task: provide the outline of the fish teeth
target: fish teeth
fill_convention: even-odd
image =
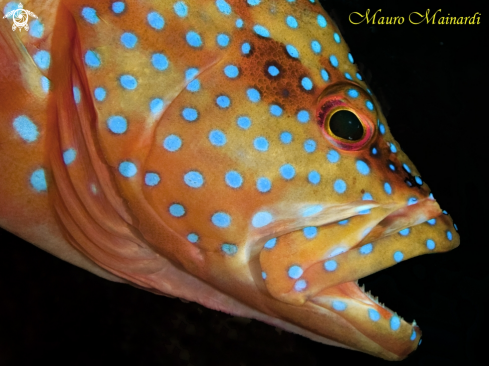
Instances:
[[[417,325],[416,321],[413,319],[412,325],[413,327]]]

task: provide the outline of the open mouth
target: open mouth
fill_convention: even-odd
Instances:
[[[268,241],[260,253],[260,262],[263,280],[268,291],[273,297],[290,304],[310,307],[315,311],[337,319],[347,328],[353,328],[369,339],[398,354],[399,349],[414,348],[421,336],[420,328],[415,323],[409,324],[391,310],[379,302],[377,298],[358,285],[358,280],[407,259],[424,254],[448,251],[458,246],[459,240],[450,218],[441,211],[435,200],[428,198],[421,201],[399,207],[387,207],[379,206],[360,211],[349,218],[326,224],[293,231]]]

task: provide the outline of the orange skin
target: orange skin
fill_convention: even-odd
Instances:
[[[27,1],[23,7],[37,14],[45,29],[39,37],[13,30],[5,18],[0,24],[0,123],[0,196],[4,203],[0,208],[0,226],[57,256],[107,279],[128,283],[161,294],[175,296],[239,316],[254,318],[327,344],[353,349],[391,360],[401,360],[416,348],[422,333],[415,324],[410,325],[360,289],[355,280],[397,263],[401,250],[404,259],[431,252],[444,252],[460,245],[450,216],[443,214],[414,166],[392,137],[377,100],[368,91],[335,24],[319,5],[308,2],[262,1],[253,7],[245,1],[186,1],[187,9],[174,8],[174,2],[126,1],[123,12],[113,10],[111,1]],[[330,117],[341,109],[355,113],[365,132],[358,142],[340,139],[329,130]],[[136,35],[137,42],[130,48],[121,37],[126,31]],[[257,188],[257,179],[265,177],[272,183],[266,193]],[[196,47],[188,39],[188,31],[199,33],[201,44]],[[249,128],[239,127],[235,121],[245,115],[252,121]],[[229,36],[229,44],[219,44],[215,37],[221,32]],[[48,66],[38,57],[39,50],[50,52]],[[125,125],[110,125],[113,116],[124,116]],[[306,238],[304,228],[317,227],[315,238]],[[291,143],[280,142],[284,130],[292,135]],[[188,172],[198,172],[197,181],[188,184]],[[149,108],[155,97],[163,101],[161,108]],[[103,86],[106,96],[99,101],[95,89]],[[41,76],[50,79],[49,91],[42,88]],[[238,180],[225,180],[228,172],[238,172]],[[185,78],[188,68],[198,68],[198,74]],[[189,83],[197,77],[200,89],[193,91]],[[33,123],[20,126],[18,116],[24,116]],[[303,268],[298,276],[290,275],[293,265]],[[299,57],[291,55],[285,45],[294,45]],[[250,88],[259,92],[259,102],[249,96]],[[137,85],[125,83],[124,74],[135,78]],[[170,136],[178,136],[179,147],[168,142]],[[147,18],[156,11],[165,22]],[[187,116],[186,107],[198,112],[196,118]],[[321,51],[313,50],[312,40],[321,43]],[[268,140],[266,146],[257,147],[257,138]],[[325,270],[333,255],[336,268]],[[293,16],[298,26],[287,24],[287,16]],[[249,53],[242,53],[245,41],[251,45]],[[221,106],[223,96],[229,97],[230,105]],[[268,34],[255,30],[256,24],[266,28]],[[437,244],[433,249],[426,245],[428,238]],[[344,190],[336,188],[340,178],[345,184]],[[284,172],[285,166],[293,166],[293,174]],[[364,253],[367,244],[372,244],[372,253]],[[321,177],[312,183],[311,171]],[[264,246],[276,237],[274,248]],[[77,155],[66,160],[71,148]],[[276,67],[278,74],[269,73],[270,66]],[[225,70],[232,65],[237,75]],[[337,223],[349,219],[347,226]],[[375,321],[367,314],[377,314]]]

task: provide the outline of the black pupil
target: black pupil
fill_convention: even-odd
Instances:
[[[333,114],[333,115],[330,119],[330,129],[333,134],[343,139],[347,140],[356,141],[361,139],[364,133],[364,128],[362,124],[354,113],[345,110],[341,110]]]

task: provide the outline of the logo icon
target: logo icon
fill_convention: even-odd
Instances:
[[[18,8],[11,11],[4,15],[3,18],[8,18],[12,16],[13,23],[12,28],[14,32],[18,27],[19,31],[21,31],[23,27],[27,32],[29,29],[28,21],[29,19],[29,15],[35,18],[38,18],[38,16],[32,12],[28,10],[23,9],[23,4],[19,2],[19,6]]]

